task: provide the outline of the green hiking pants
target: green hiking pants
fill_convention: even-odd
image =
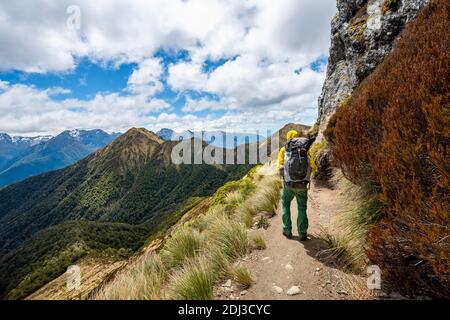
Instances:
[[[300,236],[306,236],[308,227],[307,208],[307,188],[299,189],[289,188],[284,186],[282,193],[282,213],[283,231],[288,234],[291,234],[292,232],[291,211],[290,213],[291,202],[295,196],[296,199],[298,210],[297,225],[297,229]]]

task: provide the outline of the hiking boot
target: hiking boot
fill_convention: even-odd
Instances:
[[[283,233],[283,237],[284,236],[288,239],[292,239],[292,233],[288,233],[283,231],[282,235]]]
[[[300,235],[299,238],[299,240],[303,242],[303,241],[307,241],[308,239],[307,235]]]

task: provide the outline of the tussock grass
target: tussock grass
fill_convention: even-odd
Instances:
[[[240,222],[220,217],[215,222],[208,231],[208,235],[214,245],[218,247],[228,258],[236,259],[248,253],[249,247],[249,240],[247,232],[245,225]]]
[[[226,215],[225,210],[223,205],[216,205],[208,210],[205,214],[190,222],[189,221],[189,225],[193,228],[194,228],[200,232],[202,232],[209,228],[213,221],[215,221],[217,217],[222,217]]]
[[[366,249],[368,244],[367,240],[367,236],[373,225],[379,220],[382,207],[382,204],[375,198],[366,196],[365,198],[360,198],[352,209],[344,213],[341,223],[344,235],[340,241],[346,252],[342,252],[341,255],[345,258],[346,264],[357,270],[363,269],[367,265]]]
[[[266,212],[275,212],[280,198],[280,193],[281,183],[278,177],[269,176],[262,179],[258,186],[258,190],[251,196],[247,200],[243,205],[243,208],[240,210],[246,210],[250,212],[254,215],[259,212],[265,211]]]
[[[232,273],[233,279],[245,288],[246,288],[250,287],[253,282],[252,276],[251,275],[247,268],[241,265],[237,265],[232,267]]]
[[[243,179],[238,181],[231,181],[226,184],[217,190],[217,191],[213,197],[211,205],[214,206],[220,204],[225,204],[227,201],[227,197],[231,194],[235,193],[239,193],[242,198],[244,199],[250,195],[256,187],[255,183],[250,179]]]
[[[245,218],[250,216],[253,217],[257,214],[257,209],[254,207],[253,207],[251,203],[251,199],[246,200],[241,206],[239,206],[236,210],[237,215],[245,219]]]
[[[256,212],[266,211],[267,212],[274,212],[276,206],[273,202],[270,196],[270,194],[263,193],[259,193],[250,199],[250,202],[246,205],[249,205],[253,207]]]
[[[347,268],[355,271],[359,271],[363,270],[367,263],[367,258],[365,252],[367,244],[367,235],[371,228],[381,217],[382,204],[375,198],[371,195],[371,191],[367,186],[363,187],[356,186],[346,179],[338,172],[333,179],[335,184],[344,190],[345,193],[350,195],[356,199],[352,199],[352,205],[345,211],[341,213],[337,222],[340,232],[337,234],[333,234],[322,228],[319,235],[326,243],[331,248],[327,251],[339,259]]]
[[[163,285],[167,277],[166,269],[162,261],[158,255],[151,254],[143,259],[131,270],[124,271],[118,275],[112,283],[106,285],[97,292],[93,299],[100,300],[154,300],[160,298]]]
[[[272,185],[267,185],[262,191],[264,192],[259,193],[252,199],[254,204],[258,211],[262,211],[273,212],[276,210],[278,204],[279,198],[279,189],[275,189]]]
[[[237,191],[231,193],[226,196],[223,202],[224,202],[224,209],[225,213],[230,214],[232,214],[237,207],[244,201],[244,198],[241,192]]]
[[[368,231],[371,226],[379,220],[382,214],[382,203],[375,198],[369,196],[359,200],[355,207],[351,210],[347,214],[344,221],[348,228],[354,228],[354,226],[360,226],[364,231]]]
[[[263,236],[259,233],[253,233],[250,235],[251,247],[257,250],[263,250],[267,248],[267,246]]]
[[[97,295],[95,299],[159,299],[163,298],[176,299],[201,300],[213,298],[213,284],[227,277],[231,277],[244,287],[250,286],[253,281],[249,271],[242,266],[232,266],[233,262],[248,253],[250,249],[263,249],[267,246],[261,235],[256,233],[249,236],[247,228],[252,226],[255,215],[260,212],[273,212],[278,204],[280,193],[280,183],[277,177],[258,176],[257,182],[253,176],[239,181],[234,181],[221,188],[214,197],[214,204],[205,213],[186,223],[178,230],[172,236],[165,244],[160,253],[153,255],[132,269],[119,275]]]
[[[253,217],[254,213],[250,210],[247,210],[246,207],[242,206],[240,207],[243,209],[237,210],[236,214],[240,221],[248,228],[252,227],[253,223]]]
[[[188,259],[194,257],[198,253],[202,246],[204,242],[204,238],[202,234],[196,230],[191,228],[183,228],[176,232],[166,243],[161,253],[161,256],[166,265],[173,268],[180,266]]]
[[[206,259],[210,262],[210,269],[216,280],[229,276],[231,273],[231,260],[220,248],[215,246],[212,246],[207,249],[204,254]]]
[[[350,275],[346,274],[338,278],[340,283],[344,290],[348,292],[348,298],[351,300],[359,300],[357,301],[366,300],[372,300],[376,299],[376,293],[372,290],[368,289],[365,277],[361,277],[354,275]]]
[[[239,191],[235,192],[233,192],[227,195],[224,200],[224,203],[230,206],[234,206],[235,207],[239,205],[239,204],[243,202],[244,198],[243,194]]]
[[[365,264],[365,259],[364,252],[362,248],[354,244],[351,237],[347,235],[335,235],[330,233],[324,229],[322,229],[319,234],[319,236],[327,245],[330,249],[325,250],[325,253],[329,253],[333,256],[337,258],[346,268],[356,271],[360,271]]]
[[[252,180],[248,179],[244,179],[242,184],[240,188],[240,192],[243,198],[244,199],[248,198],[255,190],[257,187],[257,185]]]
[[[171,284],[169,288],[168,295],[169,299],[182,300],[211,300],[213,297],[213,288],[214,278],[207,260],[205,257],[198,257],[198,258],[187,261],[183,268],[175,272],[171,278]]]

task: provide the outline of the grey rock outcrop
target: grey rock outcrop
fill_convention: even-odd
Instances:
[[[396,39],[407,22],[414,18],[419,10],[429,0],[337,0],[338,11],[331,23],[331,44],[327,74],[319,101],[319,109],[320,133],[325,129],[328,119],[334,112],[341,101],[350,95],[353,90],[363,79],[369,75],[391,50]]]

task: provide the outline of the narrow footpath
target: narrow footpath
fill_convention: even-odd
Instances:
[[[298,241],[298,234],[296,228],[297,208],[295,198],[291,207],[294,230],[293,229],[294,238],[290,240],[285,238],[282,234],[281,205],[279,205],[276,215],[270,219],[270,225],[266,230],[262,229],[259,230],[265,238],[267,249],[259,251],[254,251],[242,261],[251,273],[255,283],[247,290],[236,290],[232,285],[232,290],[227,290],[232,294],[224,294],[218,299],[295,300],[337,300],[359,298],[355,296],[355,282],[360,284],[365,282],[364,278],[347,273],[340,267],[338,262],[327,253],[327,248],[323,241],[317,238],[322,226],[330,230],[333,226],[334,216],[345,209],[345,197],[340,190],[312,185],[308,197],[308,212],[309,224],[308,241],[302,242]]]

